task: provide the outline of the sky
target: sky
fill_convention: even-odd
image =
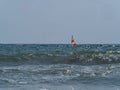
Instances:
[[[58,44],[62,43],[63,44],[65,43],[69,44],[71,39],[72,34],[73,35],[77,43],[82,44],[119,44],[120,42],[120,0],[0,0],[0,43],[23,43],[27,44],[31,43],[40,44]]]

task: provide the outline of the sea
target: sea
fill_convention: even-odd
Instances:
[[[0,44],[0,90],[120,90],[120,45],[118,44],[81,44],[76,46],[72,46],[68,44]]]

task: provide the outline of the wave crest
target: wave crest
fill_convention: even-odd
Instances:
[[[98,51],[100,52],[96,51],[78,51],[74,52],[61,52],[55,53],[57,52],[46,53],[48,52],[44,53],[29,53],[21,54],[5,55],[0,55],[0,60],[2,61],[9,60],[16,61],[21,60],[19,61],[26,60],[39,61],[40,64],[40,61],[46,63],[44,62],[51,63],[71,63],[86,64],[99,64],[114,63],[119,63],[120,61],[120,53],[118,51],[114,52],[116,51],[112,52],[114,51]]]

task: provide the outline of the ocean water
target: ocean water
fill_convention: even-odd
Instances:
[[[120,45],[114,44],[116,45],[110,44],[84,44],[73,47],[73,46],[65,44],[40,44],[42,45],[36,44],[0,44],[0,90],[120,90]]]

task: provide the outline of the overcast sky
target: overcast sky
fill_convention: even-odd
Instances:
[[[77,43],[81,44],[88,43],[92,43],[120,43],[120,0],[0,0],[0,42],[3,43],[55,43],[70,43],[71,35],[74,35],[75,38]]]

